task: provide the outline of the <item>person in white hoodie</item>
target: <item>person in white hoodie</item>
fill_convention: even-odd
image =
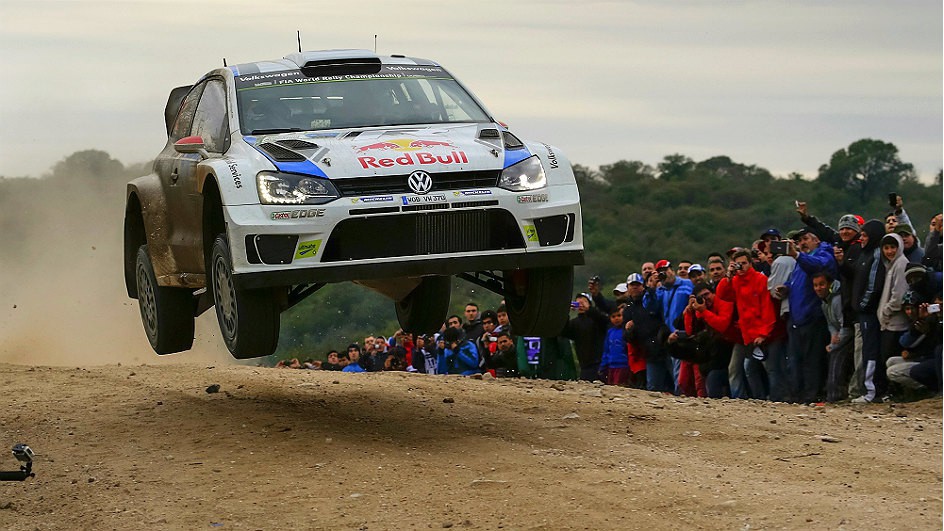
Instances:
[[[871,403],[886,394],[888,381],[885,375],[885,363],[888,358],[901,355],[900,336],[909,329],[909,321],[902,307],[904,295],[909,289],[905,273],[908,261],[904,254],[904,242],[898,234],[892,233],[882,237],[880,249],[881,257],[887,275],[876,312],[881,333],[880,359],[875,368],[876,373],[875,384],[870,390],[867,384],[867,393],[862,398]]]

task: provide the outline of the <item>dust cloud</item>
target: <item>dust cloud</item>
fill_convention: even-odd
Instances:
[[[102,151],[79,152],[58,163],[51,174],[41,178],[0,179],[0,363],[36,365],[75,365],[193,363],[228,363],[233,361],[219,337],[212,309],[197,319],[195,347],[190,351],[167,356],[157,356],[150,347],[141,324],[137,301],[128,297],[124,286],[122,248],[125,182],[150,170],[146,165],[125,168]]]

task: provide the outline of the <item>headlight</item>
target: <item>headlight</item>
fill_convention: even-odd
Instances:
[[[547,184],[545,172],[542,164],[537,156],[533,156],[505,169],[502,173],[499,182],[499,187],[512,191],[526,191],[544,188]]]
[[[329,180],[293,174],[266,172],[260,172],[257,176],[257,188],[261,204],[324,204],[336,198],[340,195]]]

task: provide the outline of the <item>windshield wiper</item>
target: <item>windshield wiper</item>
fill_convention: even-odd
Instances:
[[[292,132],[301,132],[305,129],[297,128],[269,128],[267,129],[256,129],[251,131],[250,134],[254,135],[261,134],[274,134]]]

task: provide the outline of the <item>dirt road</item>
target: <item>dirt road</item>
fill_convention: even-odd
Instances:
[[[221,365],[104,366],[76,368],[0,365],[0,470],[18,467],[7,448],[25,441],[37,452],[36,477],[23,483],[0,483],[0,528],[9,529],[721,529],[940,529],[942,524],[942,401],[938,399],[909,404],[813,407],[746,401],[684,399],[653,393],[567,382],[490,380],[391,373],[352,374]],[[206,392],[215,383],[220,392]]]

